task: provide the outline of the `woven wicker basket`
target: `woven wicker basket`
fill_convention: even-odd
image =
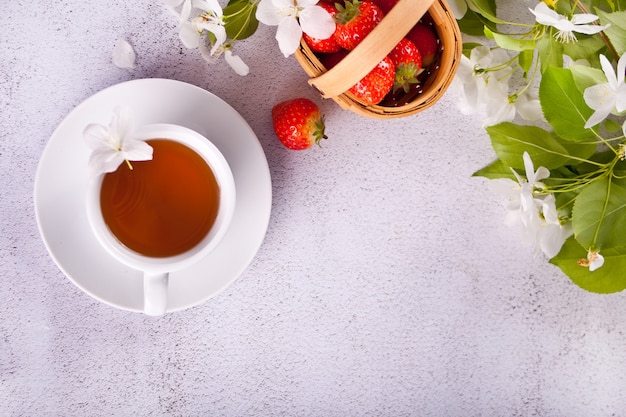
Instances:
[[[462,51],[462,39],[456,20],[444,0],[400,0],[367,37],[351,52],[330,70],[327,70],[303,39],[295,55],[299,63],[310,78],[309,83],[319,91],[324,98],[331,98],[343,108],[364,116],[375,118],[392,118],[413,115],[430,107],[438,101],[451,83],[459,64]],[[354,85],[379,63],[422,17],[427,11],[430,15],[442,47],[438,58],[437,67],[429,76],[421,87],[421,92],[410,98],[408,102],[398,105],[387,105],[383,103],[376,105],[368,105],[360,101],[347,90]]]

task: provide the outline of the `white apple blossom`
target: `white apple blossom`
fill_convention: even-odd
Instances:
[[[299,44],[303,32],[315,39],[327,39],[332,35],[335,29],[335,23],[329,13],[321,7],[316,5],[319,0],[261,0],[257,8],[256,17],[260,22],[270,26],[278,26],[276,36],[280,50],[286,58],[295,52]]]
[[[117,106],[114,110],[112,119],[108,126],[94,123],[87,125],[83,132],[84,139],[92,151],[88,164],[90,170],[93,175],[115,171],[122,162],[126,161],[132,167],[128,161],[143,161],[152,159],[153,150],[151,146],[144,141],[132,137],[133,126],[130,110],[127,106]]]
[[[555,36],[557,40],[563,43],[575,42],[577,39],[574,33],[575,32],[591,35],[599,32],[609,27],[609,25],[602,26],[589,24],[598,19],[598,16],[591,14],[574,14],[570,20],[568,17],[559,14],[542,1],[536,5],[534,9],[529,9],[536,19],[537,23],[547,26],[555,27],[558,31]]]
[[[491,99],[487,90],[487,86],[490,79],[496,80],[501,77],[503,83],[506,79],[500,71],[494,71],[489,68],[496,67],[509,60],[508,54],[504,50],[500,49],[493,51],[489,48],[485,46],[479,46],[472,49],[469,58],[461,54],[461,60],[455,77],[453,81],[453,88],[456,90],[458,97],[457,105],[462,114],[473,114],[483,109],[485,104]]]
[[[588,128],[595,126],[607,117],[610,113],[617,114],[626,111],[626,85],[625,81],[626,61],[626,52],[620,58],[617,65],[617,74],[608,59],[604,55],[600,55],[600,60],[602,68],[607,80],[606,83],[599,84],[586,88],[584,92],[584,99],[587,104],[594,112],[583,127]],[[626,133],[626,123],[624,129]]]
[[[519,175],[516,171],[512,170],[517,182],[505,178],[493,180],[491,184],[494,189],[503,193],[509,198],[507,219],[507,224],[519,227],[522,239],[525,243],[534,245],[537,250],[541,250],[547,257],[554,257],[559,251],[565,241],[572,232],[571,224],[561,225],[555,203],[555,197],[551,194],[543,197],[536,191],[545,189],[545,185],[540,181],[549,177],[550,173],[548,169],[541,166],[535,171],[532,161],[528,153],[524,152],[523,157],[525,172],[525,178]]]
[[[205,31],[212,33],[215,37],[211,54],[221,47],[226,40],[226,32],[223,19],[223,11],[217,0],[185,0],[181,12],[180,39],[186,47],[191,49],[196,48],[201,44],[202,37]],[[188,20],[194,7],[202,11],[199,15]]]

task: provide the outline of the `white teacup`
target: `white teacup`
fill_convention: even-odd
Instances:
[[[235,185],[232,173],[226,160],[219,150],[207,138],[193,130],[180,126],[169,124],[153,124],[144,126],[133,133],[136,138],[145,140],[154,139],[165,139],[183,144],[203,158],[213,173],[219,188],[219,202],[215,219],[207,234],[193,247],[182,253],[171,256],[147,256],[127,247],[114,235],[104,219],[101,207],[101,190],[105,174],[95,177],[90,183],[87,196],[87,217],[95,236],[104,249],[118,261],[129,267],[143,272],[144,290],[144,312],[149,315],[163,315],[167,310],[167,298],[169,273],[189,267],[208,255],[220,242],[227,230],[235,209]],[[139,162],[135,164],[150,162]]]

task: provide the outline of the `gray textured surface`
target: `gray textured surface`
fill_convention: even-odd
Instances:
[[[369,121],[339,109],[334,103],[316,98],[294,58],[284,59],[273,40],[274,29],[264,27],[236,50],[251,67],[251,75],[241,79],[222,63],[208,67],[195,52],[181,49],[173,19],[157,2],[143,1],[83,2],[3,2],[0,24],[0,416],[9,416],[571,416],[626,416],[625,294],[601,296],[583,292],[544,259],[535,257],[505,225],[503,200],[489,190],[486,181],[469,176],[494,157],[488,141],[477,120],[459,115],[449,96],[427,112],[404,120]],[[225,99],[246,118],[259,137],[268,158],[273,180],[274,203],[266,240],[245,274],[223,293],[203,305],[157,319],[113,309],[90,298],[66,279],[49,257],[37,231],[33,207],[33,183],[39,156],[55,127],[73,107],[98,90],[121,81],[144,77],[172,78],[198,85]],[[302,153],[288,152],[273,137],[269,115],[273,103],[297,96],[313,97],[326,113],[329,139],[322,148]],[[138,56],[135,70],[122,70],[111,64],[111,52],[118,37],[129,39]]]

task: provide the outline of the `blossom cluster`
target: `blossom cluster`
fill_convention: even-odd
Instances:
[[[520,228],[522,238],[548,257],[582,287],[595,292],[614,292],[626,289],[626,280],[614,274],[626,266],[626,244],[623,240],[626,211],[626,63],[626,35],[621,24],[626,14],[616,3],[609,2],[601,7],[594,3],[595,14],[589,13],[591,2],[583,1],[543,0],[523,9],[528,23],[503,21],[489,2],[466,0],[466,14],[458,23],[484,24],[483,30],[469,34],[460,65],[452,87],[457,93],[459,111],[465,114],[483,113],[483,125],[490,137],[498,159],[475,174],[491,179],[494,187],[509,197],[507,222]],[[541,166],[535,171],[534,162]]]

